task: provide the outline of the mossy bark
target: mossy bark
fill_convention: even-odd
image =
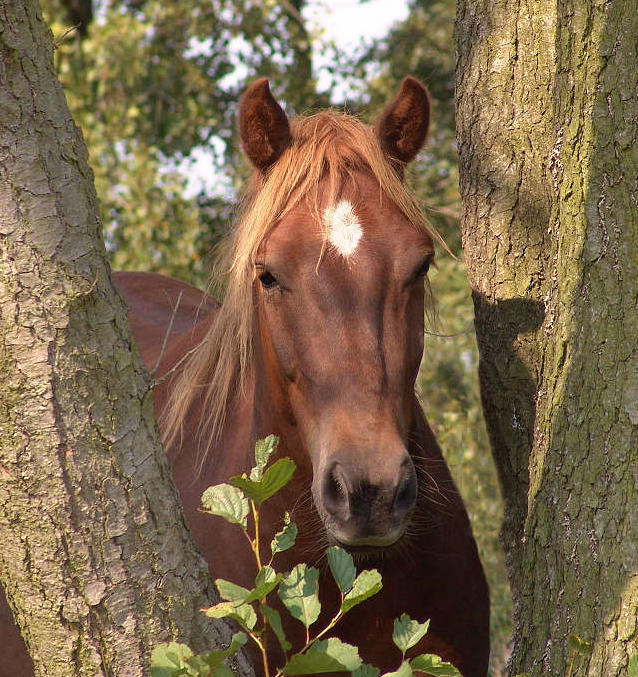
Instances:
[[[542,675],[565,675],[571,656],[568,639],[570,632],[593,644],[591,656],[577,656],[578,675],[626,676],[629,655],[637,651],[638,563],[638,36],[638,6],[635,0],[560,0],[554,3],[513,0],[457,0],[457,113],[465,253],[474,296],[483,405],[506,504],[503,538],[514,597],[515,631],[511,671]]]
[[[0,573],[5,590],[39,675],[148,675],[149,648],[172,637],[188,642],[198,650],[228,641],[228,627],[211,624],[198,609],[212,600],[209,574],[187,533],[154,422],[151,392],[130,333],[123,303],[112,286],[101,239],[96,196],[81,134],[72,122],[53,70],[51,38],[34,0],[0,0],[0,544]]]

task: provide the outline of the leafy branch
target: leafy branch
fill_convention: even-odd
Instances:
[[[294,546],[299,531],[287,512],[283,518],[283,528],[275,534],[270,543],[271,557],[266,565],[262,561],[259,511],[263,503],[287,485],[295,472],[295,464],[290,458],[282,458],[269,465],[270,458],[276,451],[279,439],[272,435],[255,444],[255,465],[249,475],[233,476],[229,482],[207,488],[202,497],[203,512],[220,517],[242,530],[255,559],[257,573],[251,590],[221,578],[215,581],[221,602],[202,610],[208,617],[232,619],[242,630],[234,634],[228,649],[196,655],[185,645],[174,642],[157,646],[151,656],[151,677],[229,677],[233,674],[224,662],[251,639],[261,654],[264,677],[277,677],[347,671],[356,677],[378,677],[380,669],[363,663],[356,647],[328,635],[350,610],[382,590],[382,577],[376,569],[364,570],[357,574],[351,555],[338,546],[329,547],[326,552],[331,573],[340,593],[339,609],[323,628],[311,636],[311,629],[320,618],[319,570],[301,562],[285,573],[277,572],[273,566],[275,556]],[[393,641],[402,655],[399,669],[380,677],[410,677],[417,671],[439,677],[462,677],[457,669],[434,654],[423,654],[407,660],[406,653],[426,635],[430,621],[420,623],[403,614],[394,624]],[[305,643],[295,652],[285,633],[280,613],[267,603],[269,595],[276,593],[288,613],[305,627]],[[285,658],[283,666],[272,671],[264,636],[269,629],[275,635]]]

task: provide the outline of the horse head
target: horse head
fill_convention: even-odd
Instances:
[[[422,355],[428,267],[434,256],[432,235],[403,179],[403,168],[413,159],[425,141],[430,116],[427,91],[414,79],[406,78],[396,98],[387,107],[373,130],[351,117],[326,113],[290,121],[270,93],[267,80],[259,80],[245,94],[240,105],[240,132],[245,152],[254,166],[253,197],[247,209],[262,235],[236,242],[238,262],[244,250],[249,265],[253,315],[251,349],[255,367],[258,406],[273,420],[286,421],[295,431],[312,465],[312,496],[329,538],[352,549],[384,548],[398,541],[407,529],[417,501],[417,472],[408,446],[417,406],[413,389]]]

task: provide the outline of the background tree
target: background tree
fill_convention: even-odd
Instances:
[[[213,624],[198,610],[213,598],[206,565],[194,548],[180,516],[178,501],[154,423],[150,384],[134,348],[124,308],[111,283],[99,228],[96,198],[81,136],[71,119],[53,69],[52,42],[35,2],[2,0],[0,8],[0,348],[0,572],[3,584],[39,675],[146,675],[150,648],[159,641],[177,636],[204,649],[229,639],[228,628]],[[3,634],[0,674],[13,676],[22,673],[23,664]]]
[[[580,647],[579,674],[613,676],[628,675],[628,656],[636,650],[638,593],[637,451],[638,447],[638,94],[638,14],[634,0],[540,3],[513,3],[502,0],[460,0],[457,24],[458,127],[464,209],[463,235],[474,299],[481,364],[480,376],[483,405],[506,504],[503,532],[515,605],[513,672],[526,671],[533,675],[563,675]],[[592,645],[588,647],[568,638],[570,632]]]

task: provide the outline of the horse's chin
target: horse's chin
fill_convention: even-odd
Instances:
[[[404,529],[386,536],[380,537],[350,538],[346,539],[336,534],[330,534],[329,539],[333,545],[337,545],[345,550],[354,557],[356,561],[375,560],[382,559],[398,547],[403,540],[404,534]]]

